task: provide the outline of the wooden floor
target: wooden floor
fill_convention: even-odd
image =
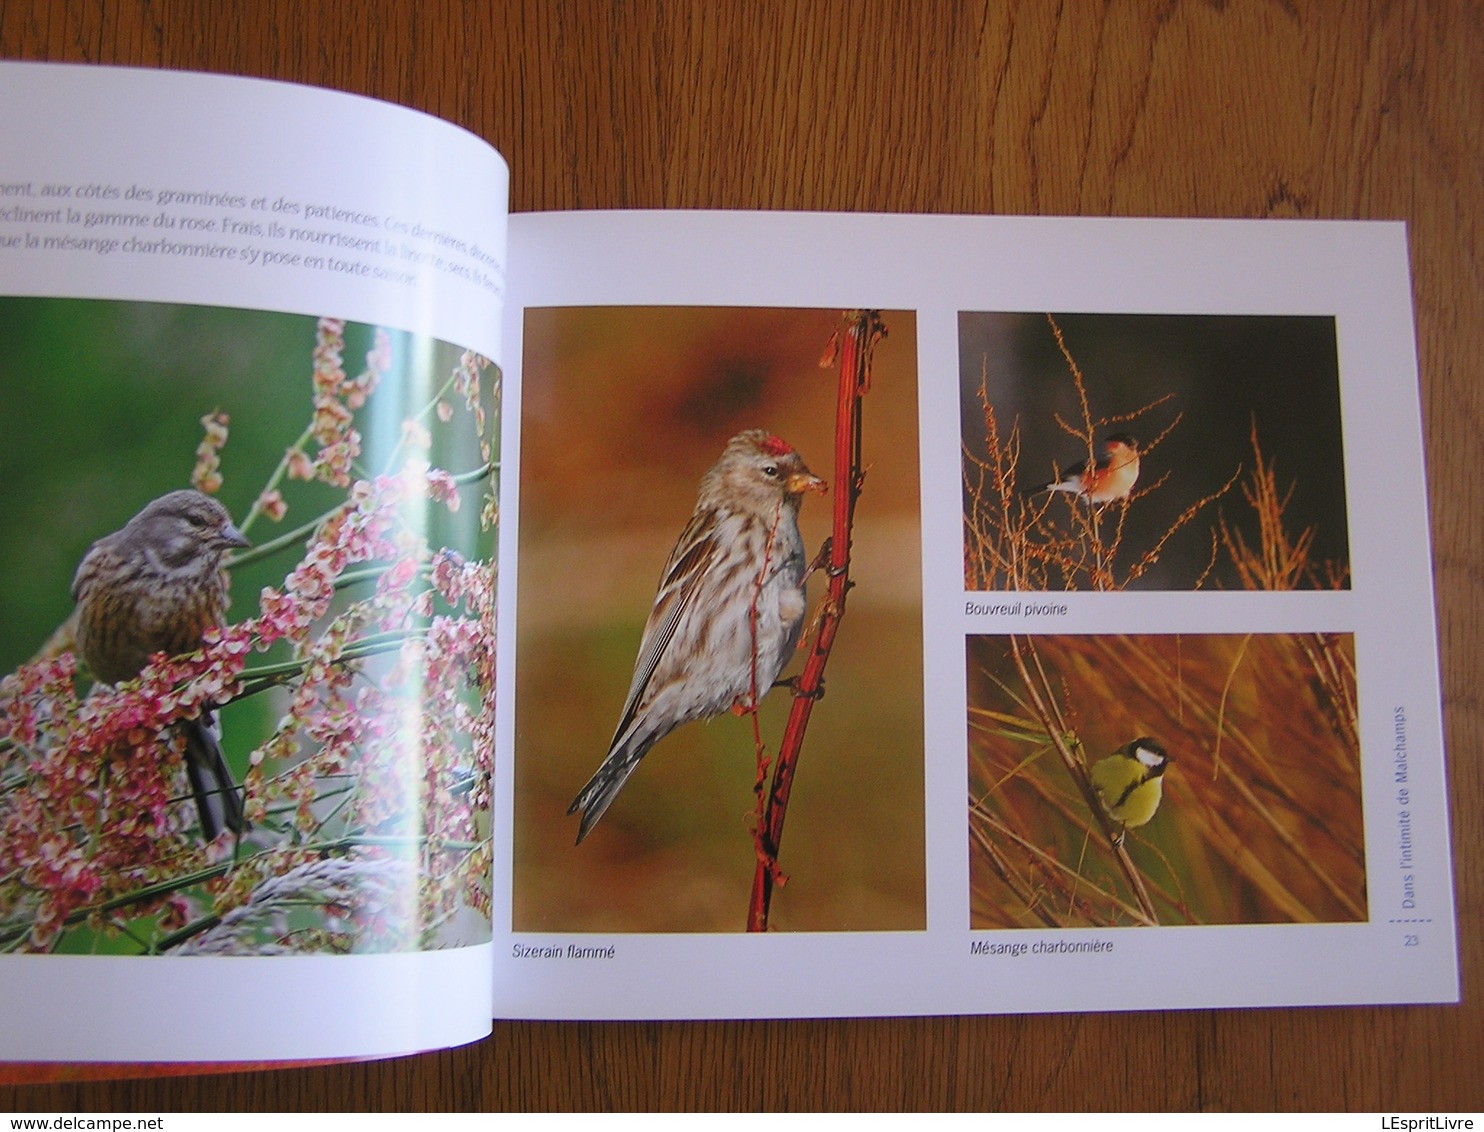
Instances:
[[[1406,219],[1410,227],[1427,438],[1465,993],[1462,1007],[694,1024],[497,1024],[492,1038],[470,1047],[407,1059],[216,1077],[51,1084],[0,1089],[0,1109],[81,1110],[452,1108],[1290,1109],[1451,1110],[1484,1108],[1478,1053],[1484,1046],[1484,846],[1480,772],[1484,622],[1480,440],[1484,400],[1484,12],[1477,3],[1297,3],[1281,0],[1085,3],[616,3],[359,3],[0,0],[0,51],[5,57],[118,63],[231,72],[333,86],[411,105],[457,122],[491,141],[511,161],[514,209],[707,207],[1053,214]]]

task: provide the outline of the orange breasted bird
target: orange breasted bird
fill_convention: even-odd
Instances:
[[[1102,443],[1103,453],[1090,465],[1084,462],[1071,469],[1058,480],[1052,482],[1032,493],[1049,492],[1063,492],[1087,499],[1091,504],[1102,504],[1128,498],[1137,482],[1140,464],[1140,454],[1137,440],[1128,434],[1118,433],[1110,436]]]

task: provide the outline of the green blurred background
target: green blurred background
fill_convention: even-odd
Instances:
[[[750,721],[729,715],[683,726],[654,747],[592,834],[579,848],[568,804],[608,752],[662,565],[695,504],[698,482],[734,433],[750,427],[768,428],[793,444],[813,471],[832,481],[835,370],[818,364],[841,320],[840,311],[707,308],[561,308],[526,312],[523,377],[513,928],[523,931],[742,931],[753,873],[754,756]],[[852,592],[798,767],[779,860],[789,883],[775,893],[770,924],[780,930],[905,930],[925,927],[925,882],[921,602],[915,320],[911,313],[883,312],[888,334],[875,351],[874,384],[863,405],[866,485],[857,510]],[[828,533],[830,497],[809,496],[800,525],[811,556]],[[761,726],[771,754],[776,752],[790,697],[777,690],[764,701]],[[811,617],[824,586],[818,577],[810,586]],[[798,672],[803,653],[784,672]]]

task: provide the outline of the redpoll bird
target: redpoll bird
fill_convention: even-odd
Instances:
[[[582,813],[577,843],[586,838],[650,748],[681,724],[750,706],[772,686],[798,643],[805,612],[805,554],[797,520],[804,491],[827,491],[825,482],[810,472],[790,445],[763,430],[749,430],[732,437],[720,459],[702,478],[696,507],[663,569],[659,589],[643,635],[629,693],[607,757],[567,810]]]
[[[1140,458],[1138,442],[1128,434],[1116,434],[1108,437],[1103,445],[1104,453],[1090,465],[1084,462],[1071,469],[1058,480],[1044,486],[1031,494],[1043,492],[1065,492],[1086,498],[1090,503],[1101,504],[1127,498],[1133,490],[1139,474]]]

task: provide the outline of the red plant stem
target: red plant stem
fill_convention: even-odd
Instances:
[[[828,577],[828,588],[813,646],[800,676],[794,681],[794,698],[774,767],[770,789],[763,802],[757,831],[758,857],[748,914],[748,931],[767,931],[772,888],[783,881],[776,862],[795,770],[813,705],[820,698],[825,670],[850,589],[849,568],[854,511],[864,478],[861,455],[861,401],[869,386],[872,352],[876,341],[886,333],[877,311],[859,311],[839,336],[832,531],[824,562]]]

